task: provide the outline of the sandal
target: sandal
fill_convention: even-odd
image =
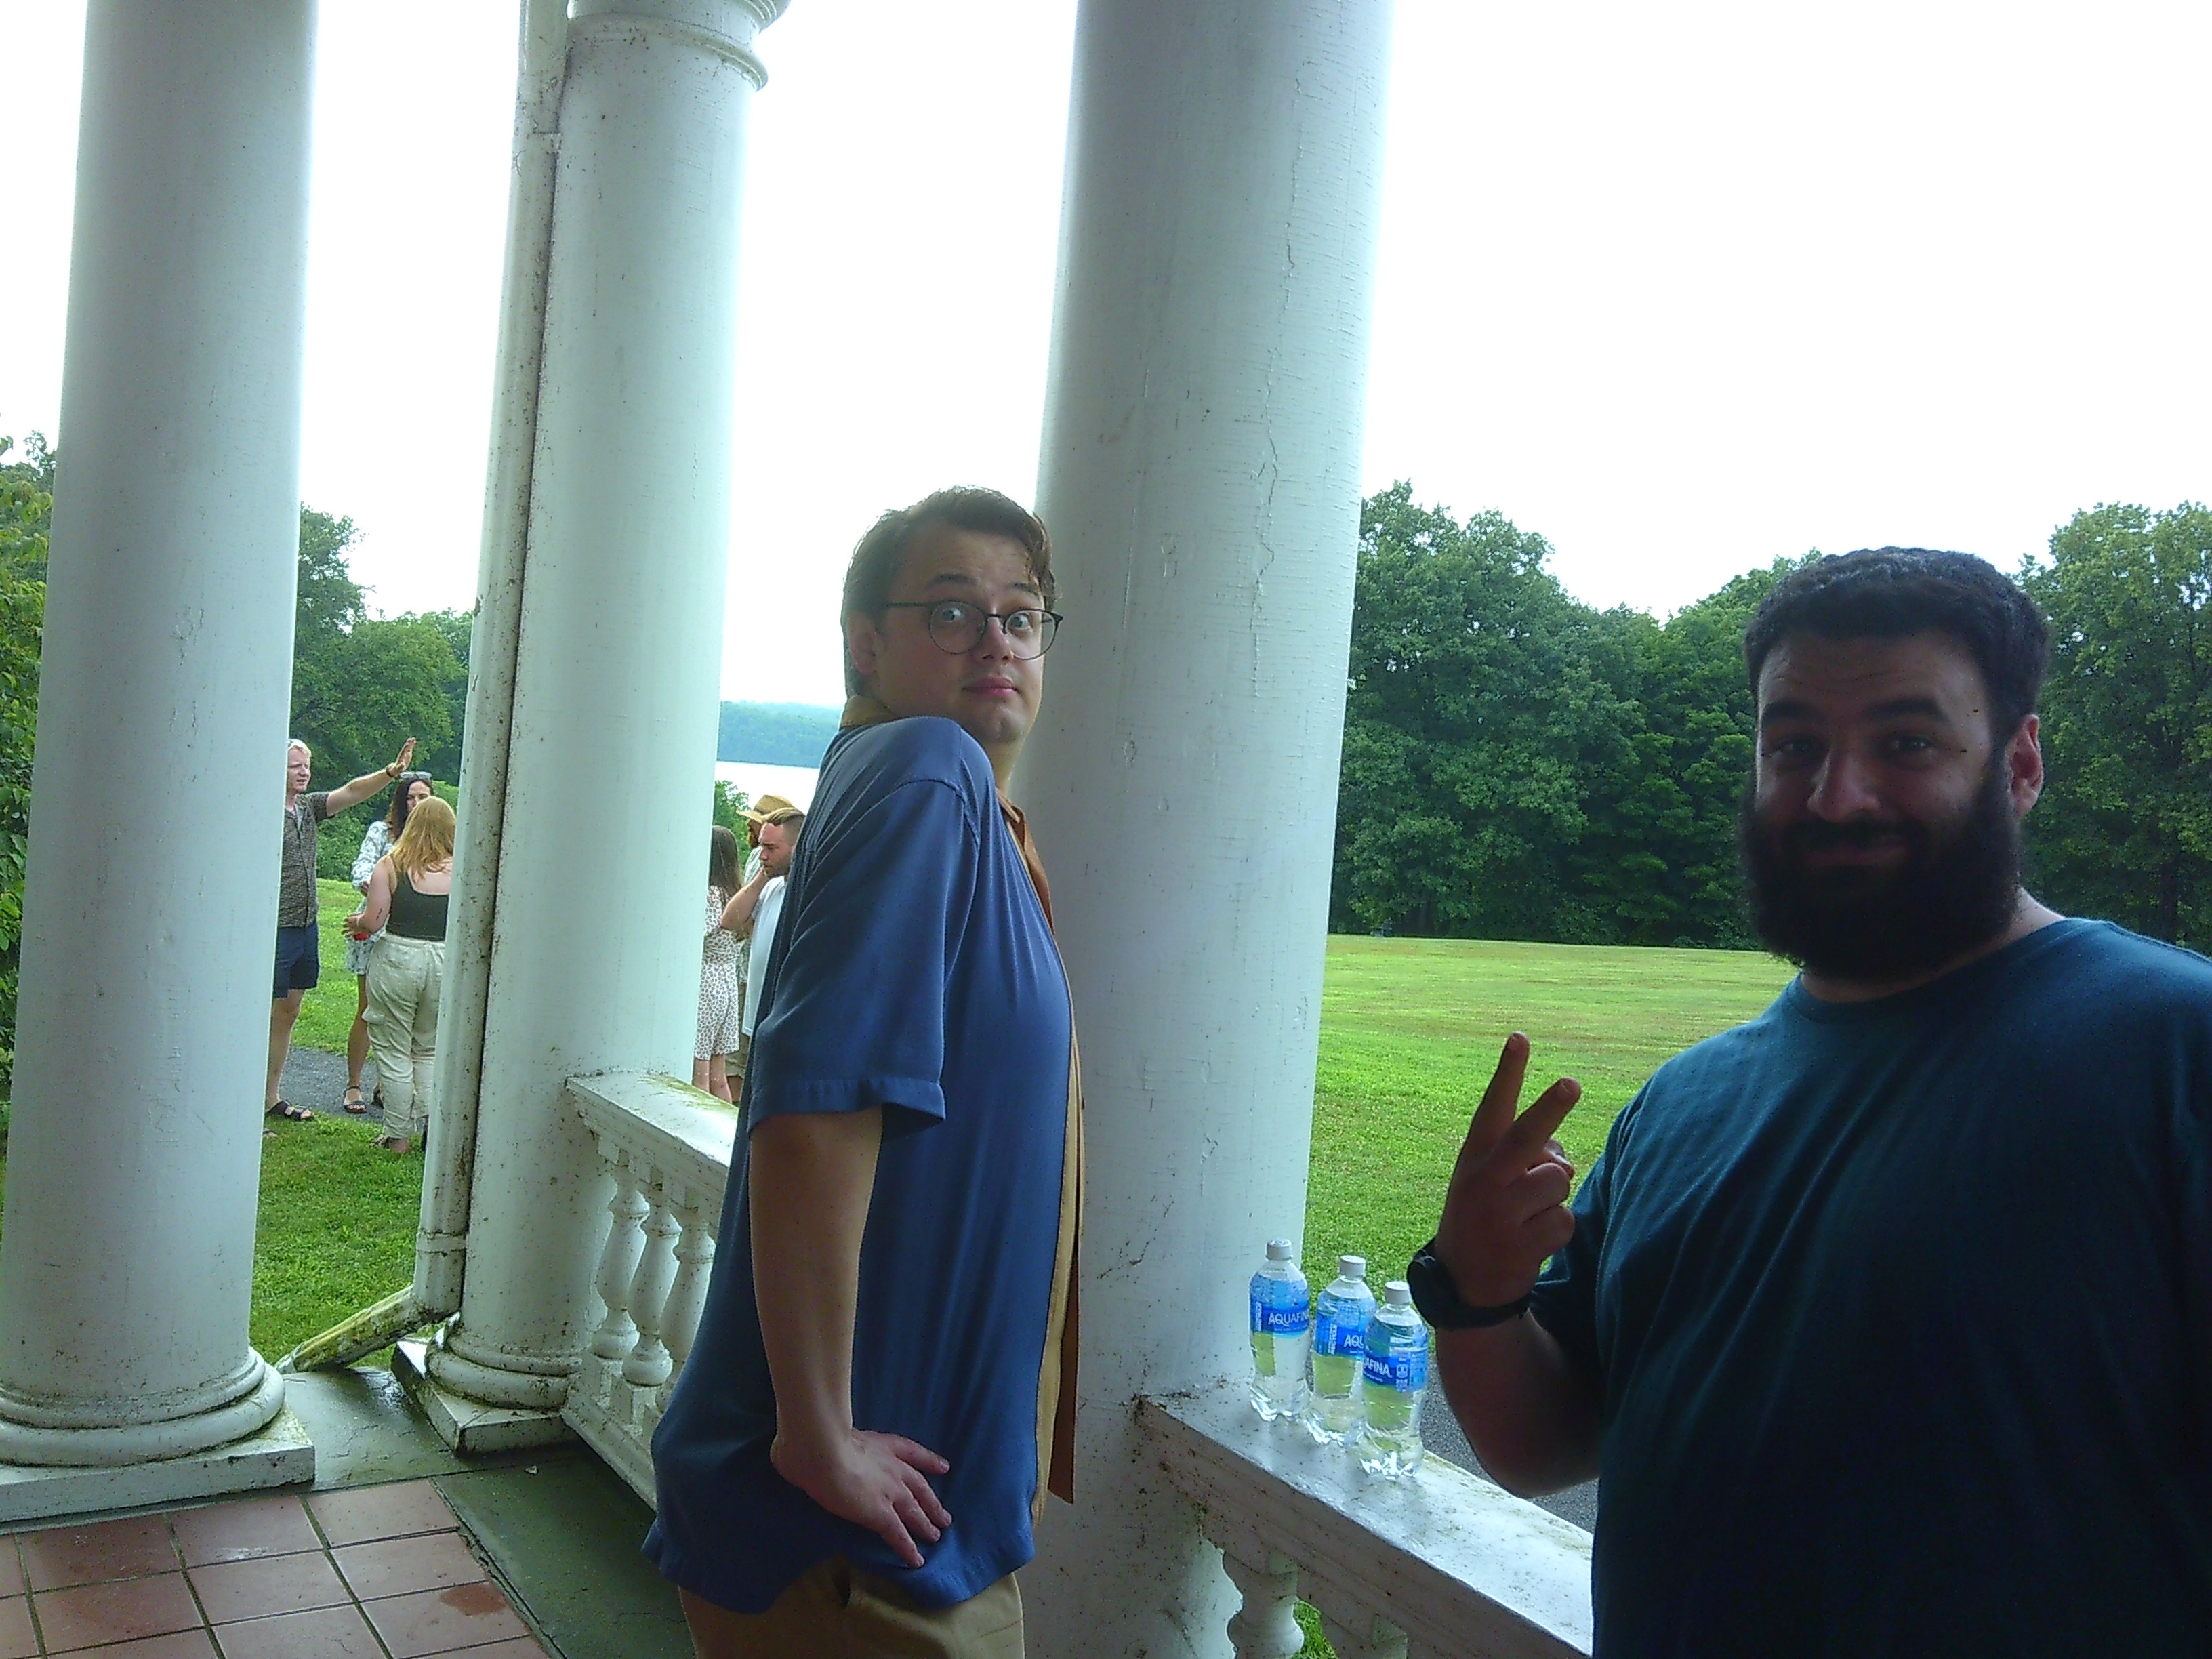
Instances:
[[[342,1103],[344,1112],[356,1115],[366,1115],[369,1106],[364,1102],[358,1085],[348,1087]]]
[[[266,1109],[264,1116],[297,1122],[309,1122],[314,1121],[316,1114],[307,1109],[295,1106],[281,1099]]]

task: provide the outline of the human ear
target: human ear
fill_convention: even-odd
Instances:
[[[873,620],[863,613],[848,613],[843,621],[848,663],[854,673],[865,683],[872,680],[881,647],[881,640]]]
[[[2039,743],[2039,718],[2032,713],[2025,718],[2008,744],[2006,757],[2012,799],[2016,816],[2024,817],[2039,798],[2045,781],[2045,767]]]

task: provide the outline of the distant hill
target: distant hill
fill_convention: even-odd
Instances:
[[[836,732],[841,708],[803,704],[723,702],[720,706],[718,761],[818,768],[826,748]]]

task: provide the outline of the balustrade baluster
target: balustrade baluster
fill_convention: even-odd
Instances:
[[[679,1230],[672,1251],[676,1269],[660,1327],[661,1339],[670,1357],[669,1385],[679,1376],[693,1344],[703,1308],[716,1243],[713,1230],[717,1219],[708,1215],[688,1190],[673,1209]]]
[[[598,1139],[600,1162],[616,1182],[614,1194],[608,1206],[611,1224],[594,1280],[595,1288],[607,1310],[588,1344],[592,1355],[607,1359],[623,1359],[630,1352],[638,1330],[629,1312],[633,1280],[645,1243],[639,1226],[650,1208],[640,1191],[638,1176],[626,1155],[606,1137]]]
[[[661,1336],[666,1304],[676,1267],[671,1246],[677,1230],[663,1182],[656,1178],[650,1183],[650,1214],[642,1229],[647,1243],[634,1278],[630,1299],[631,1316],[638,1332],[637,1340],[623,1365],[623,1380],[638,1387],[656,1387],[670,1376],[671,1358]]]
[[[1361,1634],[1322,1613],[1323,1629],[1340,1659],[1407,1659],[1407,1638],[1404,1632],[1377,1616],[1368,1620]]]
[[[1297,1571],[1294,1564],[1279,1553],[1270,1553],[1266,1566],[1255,1568],[1224,1552],[1223,1566],[1243,1600],[1240,1611],[1230,1620],[1227,1629],[1237,1659],[1291,1659],[1303,1650],[1305,1639],[1294,1615],[1297,1595]]]

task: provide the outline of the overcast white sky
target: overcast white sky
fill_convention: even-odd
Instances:
[[[1553,541],[1558,574],[1583,599],[1668,612],[1775,556],[1897,541],[1967,548],[2010,566],[2077,508],[2118,499],[2162,507],[2212,494],[2212,310],[2203,289],[2212,221],[2204,103],[2212,9],[2198,4],[1729,3],[1533,5],[1400,0],[1364,476],[1370,490],[1400,477],[1461,514],[1493,507]],[[726,696],[830,702],[840,696],[834,608],[845,552],[874,513],[955,478],[1032,492],[1044,379],[1073,4],[1068,0],[797,0],[762,40],[772,80],[754,106],[746,197]],[[362,526],[355,569],[385,611],[468,605],[474,590],[513,90],[513,0],[446,5],[430,34],[362,0],[325,0],[321,16],[303,495]],[[83,10],[81,0],[0,0],[0,148],[9,231],[0,265],[0,434],[57,428]]]

